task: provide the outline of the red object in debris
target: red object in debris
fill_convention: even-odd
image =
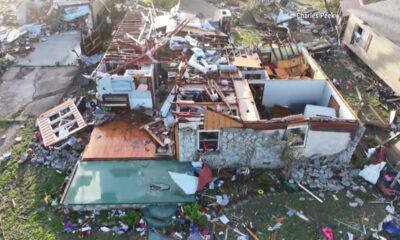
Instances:
[[[347,81],[347,83],[346,87],[348,90],[352,90],[353,88],[353,83],[351,81]]]
[[[202,143],[203,147],[204,152],[205,151],[209,151],[208,150],[211,145],[210,143],[204,142],[206,143]]]
[[[328,227],[322,227],[321,232],[322,230],[323,238],[325,240],[331,240],[335,239],[333,237],[333,232],[332,228]]]
[[[28,156],[32,158],[34,156],[34,152],[32,148],[29,148],[27,151]]]
[[[383,161],[385,160],[386,155],[388,151],[388,149],[384,146],[382,145],[378,147],[375,153],[374,158],[372,163],[374,164],[378,164]]]
[[[43,140],[43,139],[39,130],[37,130],[36,132],[35,130],[34,136],[36,144],[37,143],[41,143]]]
[[[348,49],[347,45],[343,44],[341,44],[340,47],[339,47],[341,51],[348,51]]]
[[[208,183],[212,181],[213,178],[211,169],[206,165],[205,164],[201,170],[200,169],[199,175],[199,179],[198,183],[197,190],[198,191],[205,187]]]

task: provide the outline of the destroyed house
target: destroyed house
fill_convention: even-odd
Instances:
[[[196,31],[187,31],[187,26],[193,20],[183,20],[168,18],[176,28],[171,31],[154,31],[154,22],[145,19],[156,19],[151,9],[147,14],[134,11],[128,12],[115,34],[99,66],[92,74],[96,82],[99,105],[117,116],[109,122],[93,128],[89,142],[66,187],[62,202],[65,206],[77,209],[91,209],[95,207],[116,208],[125,206],[138,207],[153,205],[173,205],[193,201],[198,179],[187,174],[200,161],[214,168],[250,167],[255,168],[278,168],[284,166],[283,155],[287,148],[292,149],[297,160],[334,158],[348,164],[363,131],[357,117],[308,52],[300,46],[290,54],[272,59],[273,52],[284,51],[271,44],[270,60],[259,60],[262,56],[256,53],[240,53],[240,49],[229,44],[227,37],[220,35],[221,39],[228,42],[226,45],[212,44],[213,40],[201,34],[208,25],[198,26]],[[207,36],[218,33],[216,29],[208,32]],[[257,71],[258,77],[253,77],[251,71]]]

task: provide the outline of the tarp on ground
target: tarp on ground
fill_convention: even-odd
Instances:
[[[153,231],[149,231],[148,238],[148,240],[171,240],[171,238],[164,236],[157,232]]]
[[[86,66],[88,66],[93,65],[99,63],[102,58],[103,54],[99,53],[95,54],[91,56],[87,56],[82,54],[80,57],[81,62]]]
[[[194,195],[188,195],[182,192],[178,186],[171,178],[167,172],[184,173],[191,168],[191,164],[170,160],[171,161],[157,160],[127,160],[125,161],[85,161],[79,162],[67,186],[61,202],[65,206],[73,208],[89,209],[93,209],[99,206],[104,206],[102,207],[121,205],[160,205],[168,205],[180,203],[187,203],[196,201]],[[161,183],[167,185],[170,189],[162,190],[152,189],[152,185]]]
[[[21,25],[21,29],[25,30],[26,31],[30,34],[35,37],[39,37],[37,36],[41,35],[42,31],[42,25],[40,24],[26,24],[22,26]]]
[[[198,184],[198,177],[193,176],[186,174],[179,173],[170,171],[169,174],[172,180],[183,190],[185,194],[190,195],[196,193],[197,188]]]

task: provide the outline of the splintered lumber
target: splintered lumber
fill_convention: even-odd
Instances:
[[[386,121],[384,121],[382,117],[381,117],[373,106],[369,105],[368,106],[370,109],[375,115],[382,123],[382,124],[386,125],[387,124]]]
[[[355,87],[357,94],[358,98],[361,103],[363,103],[363,99],[361,95],[360,91],[357,86]]]
[[[154,134],[150,128],[151,126],[162,122],[162,120],[157,120],[153,121],[140,127],[139,129],[144,130],[148,133],[151,138],[157,142],[160,146],[165,147],[165,145],[163,141],[155,134]]]
[[[253,240],[259,240],[259,239],[255,233],[250,229],[243,224],[244,227]]]
[[[217,92],[220,96],[224,103],[226,104],[229,109],[230,111],[231,109],[231,107],[229,102],[226,98],[224,94],[218,85],[214,80],[211,80],[211,84],[212,86]]]

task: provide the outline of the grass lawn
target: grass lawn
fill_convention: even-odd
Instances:
[[[253,28],[242,28],[238,27],[234,29],[237,31],[232,32],[232,37],[235,44],[241,44],[245,46],[249,46],[253,44],[254,44],[258,45],[263,43],[262,36],[263,32]]]
[[[56,194],[64,179],[65,175],[57,173],[56,171],[40,167],[35,167],[29,164],[19,165],[17,162],[22,154],[26,151],[30,143],[34,125],[31,121],[20,133],[24,140],[18,144],[13,146],[12,151],[12,157],[0,166],[0,183],[1,203],[0,212],[2,232],[3,239],[11,240],[12,239],[40,239],[44,240],[49,239],[56,239],[56,235],[61,229],[61,222],[59,218],[45,203],[44,200],[46,194]],[[15,208],[13,208],[13,200],[15,203]]]
[[[359,191],[351,191],[355,197],[361,198],[364,202],[363,208],[358,207],[354,208],[349,206],[349,202],[354,201],[347,198],[344,191],[336,193],[330,192],[324,192],[323,203],[319,202],[303,191],[291,192],[287,192],[287,187],[283,184],[270,178],[271,174],[269,171],[255,177],[250,176],[240,180],[239,183],[233,184],[232,188],[228,192],[233,192],[232,203],[225,209],[225,213],[231,221],[230,225],[239,227],[240,231],[244,231],[242,224],[248,225],[252,224],[258,237],[262,240],[268,240],[273,233],[268,231],[268,227],[275,226],[275,218],[287,217],[281,228],[277,230],[278,234],[278,239],[295,240],[299,240],[322,239],[321,226],[328,226],[332,228],[336,239],[348,239],[343,238],[348,231],[353,233],[356,236],[361,234],[345,226],[338,224],[335,219],[358,228],[360,227],[359,223],[362,215],[365,217],[364,224],[369,234],[371,228],[377,228],[378,224],[386,216],[385,205],[381,204],[371,204],[367,202],[377,200],[373,194],[378,195],[374,189],[365,185],[367,193]],[[288,210],[287,207],[300,211],[312,221],[307,223],[296,216],[288,217],[287,214]],[[216,232],[225,231],[226,227],[219,223]],[[268,194],[262,195],[257,194],[257,189],[262,189]],[[231,230],[229,239],[236,239]],[[272,187],[277,191],[273,193],[268,191]],[[334,200],[333,193],[337,196],[338,200]],[[312,191],[317,195],[319,194],[316,190]],[[237,198],[243,199],[236,203]]]
[[[303,4],[307,4],[310,5],[315,8],[318,9],[323,9],[327,8],[325,6],[324,0],[298,0],[296,1]],[[330,1],[328,0],[327,0],[328,2]]]
[[[269,226],[273,227],[276,223],[275,218],[288,217],[279,230],[277,230],[279,239],[286,239],[290,240],[295,239],[301,240],[318,239],[322,239],[321,226],[328,226],[332,228],[334,232],[335,239],[341,239],[347,232],[351,232],[356,236],[361,233],[342,225],[338,224],[335,220],[336,219],[359,229],[360,217],[362,213],[367,219],[364,223],[368,232],[370,228],[377,228],[379,222],[383,219],[386,214],[383,205],[366,203],[362,208],[352,208],[347,204],[351,201],[346,197],[344,192],[340,192],[335,195],[340,199],[336,201],[332,196],[332,193],[325,193],[325,200],[322,204],[313,199],[308,195],[304,193],[278,194],[272,196],[260,197],[250,200],[247,204],[238,206],[233,211],[229,211],[228,217],[238,223],[252,223],[260,239],[268,240],[272,233],[267,230]],[[295,216],[289,217],[285,214],[289,211],[285,206],[292,208],[299,211],[303,211],[304,215],[311,219],[311,222],[306,222]],[[365,202],[368,200],[375,200],[375,198],[369,194],[361,194],[357,191],[352,193],[361,197]],[[301,202],[300,197],[306,198]]]
[[[389,118],[389,111],[388,111],[380,105],[379,98],[366,89],[371,85],[367,82],[362,80],[358,81],[354,73],[346,68],[345,64],[351,64],[357,69],[362,68],[348,56],[339,56],[335,55],[334,57],[331,57],[329,61],[319,62],[323,70],[327,75],[331,79],[335,78],[340,81],[340,88],[339,90],[355,112],[357,113],[359,110],[364,109],[366,113],[370,112],[368,105],[373,106],[383,118]],[[364,106],[360,105],[357,93],[355,89],[356,85],[360,91],[361,95],[364,102]],[[353,89],[351,90],[346,89],[346,84],[349,79],[353,82]],[[368,116],[372,118],[370,119],[376,118],[373,114]]]

